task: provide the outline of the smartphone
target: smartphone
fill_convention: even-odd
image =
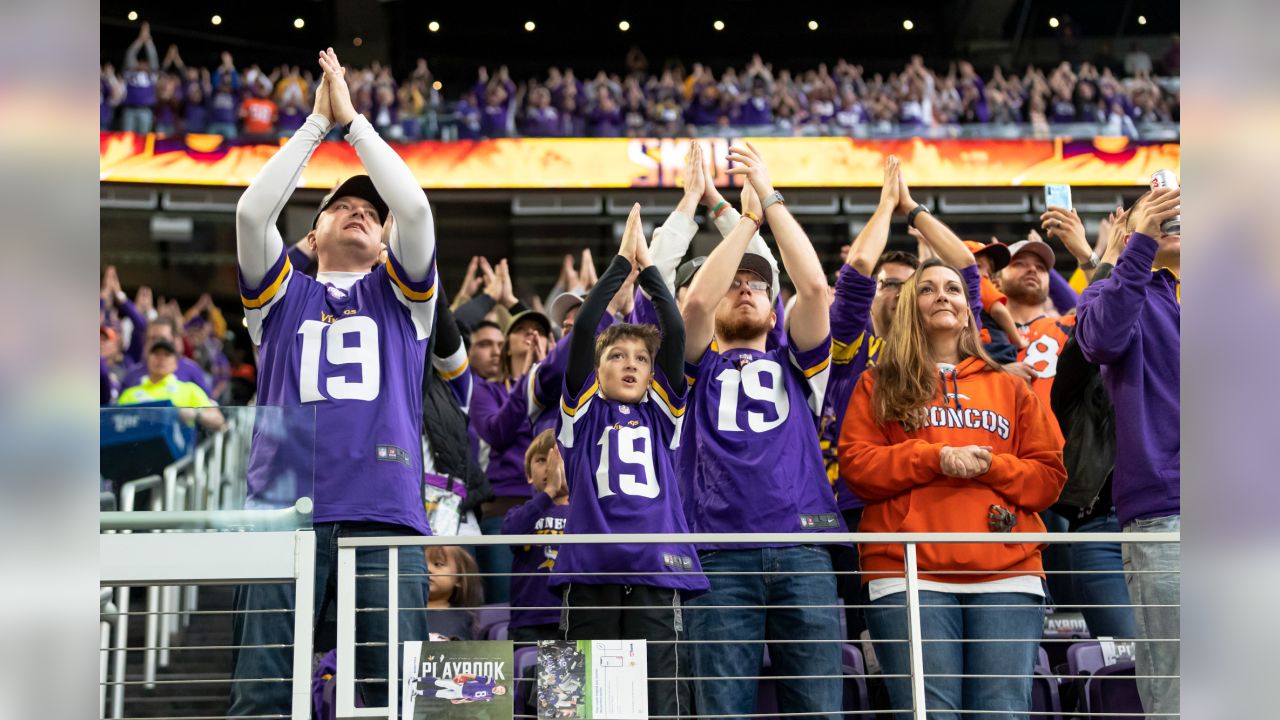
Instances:
[[[1057,207],[1069,210],[1073,207],[1071,199],[1071,189],[1069,185],[1063,184],[1049,184],[1044,187],[1046,208],[1051,207]]]

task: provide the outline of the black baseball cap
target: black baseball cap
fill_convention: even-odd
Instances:
[[[176,355],[177,351],[175,345],[167,339],[160,338],[151,343],[151,344],[148,348],[148,353],[152,352],[161,351]]]
[[[773,297],[773,291],[775,279],[772,265],[769,262],[764,256],[750,252],[745,252],[740,262],[738,269],[748,271],[758,275],[770,285],[769,294],[771,300]]]
[[[387,222],[389,208],[380,196],[368,175],[356,175],[349,178],[328,193],[321,202],[313,220],[312,229],[316,227],[319,217],[336,199],[347,196],[356,197],[370,202],[378,212],[380,225]]]
[[[675,286],[677,289],[685,286],[690,283],[693,277],[696,273],[707,260],[707,256],[698,256],[680,265],[676,272],[675,281]]]

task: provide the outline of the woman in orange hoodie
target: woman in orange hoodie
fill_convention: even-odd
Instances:
[[[1037,513],[1055,502],[1066,479],[1061,447],[1047,410],[1025,382],[1005,372],[982,348],[959,271],[932,259],[904,284],[892,328],[877,366],[863,375],[852,395],[839,442],[840,471],[855,493],[866,502],[860,532],[1045,532]],[[1031,708],[1031,680],[1043,623],[1043,569],[1037,544],[930,544],[917,546],[926,697],[931,719],[959,717],[953,710],[976,710],[983,714],[964,717],[1018,717]],[[904,552],[901,544],[864,544],[859,551],[871,605],[866,618],[874,641],[906,640]],[[906,643],[877,643],[875,652],[886,675],[910,672]],[[910,681],[886,679],[894,708],[911,708]]]

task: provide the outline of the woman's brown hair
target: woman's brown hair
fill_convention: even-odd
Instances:
[[[875,368],[875,382],[872,401],[876,421],[881,424],[897,421],[909,432],[924,425],[926,404],[938,395],[939,388],[939,373],[917,304],[919,279],[926,269],[937,266],[946,268],[957,275],[964,290],[967,310],[969,299],[963,276],[957,269],[935,259],[929,259],[902,286],[893,323]],[[1003,368],[990,357],[982,347],[976,321],[971,311],[966,311],[967,325],[959,334],[957,351],[960,359],[978,357],[994,370],[1004,372]]]

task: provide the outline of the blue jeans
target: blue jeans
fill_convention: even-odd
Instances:
[[[839,640],[840,631],[838,601],[830,554],[823,546],[804,545],[788,547],[700,552],[701,564],[712,586],[710,591],[688,602],[684,616],[688,638],[691,643],[694,675],[700,678],[761,676],[764,646],[761,642],[701,644],[707,640]],[[769,649],[774,674],[785,676],[840,675],[841,651],[837,642],[770,644]],[[831,713],[820,717],[836,718],[842,707],[842,680],[838,677],[778,681],[778,705],[781,712]],[[695,681],[695,706],[699,715],[742,715],[755,713],[758,680],[703,680]],[[766,606],[770,609],[706,610],[717,605]],[[767,575],[716,575],[725,572],[779,573]],[[786,575],[790,572],[821,573],[810,575]],[[833,606],[791,608],[786,606]]]
[[[1109,571],[1104,574],[1080,574],[1071,576],[1072,602],[1084,605],[1126,605],[1130,602],[1123,569],[1121,546],[1116,543],[1072,543],[1066,546],[1070,549],[1070,564],[1073,571]],[[1091,634],[1095,637],[1111,637],[1119,639],[1134,639],[1136,631],[1134,612],[1128,607],[1092,608],[1081,608]],[[1079,527],[1075,532],[1121,532],[1114,512],[1108,516],[1095,518]]]
[[[250,646],[280,644],[286,647],[233,650],[233,680],[250,680],[258,678],[291,678],[293,674],[293,619],[291,613],[234,614],[233,619],[233,644]],[[324,617],[327,603],[336,603],[338,541],[339,537],[378,537],[417,534],[406,528],[378,523],[342,522],[317,524],[314,529],[316,537],[315,625]],[[427,572],[424,551],[419,547],[399,548],[399,641],[428,640],[425,610],[412,611],[406,608],[426,608]],[[232,682],[228,716],[282,714],[286,716],[291,712],[291,683],[287,682]],[[236,611],[294,609],[294,593],[291,585],[263,584],[237,586],[234,601]],[[356,678],[385,678],[387,673],[387,649],[383,647],[356,647]],[[356,579],[356,608],[387,607],[388,597],[385,577]],[[387,615],[383,612],[356,613],[356,642],[387,642]],[[389,548],[364,548],[357,551],[357,573],[386,575],[389,556]],[[356,684],[366,706],[381,706],[387,703],[388,690],[384,682]]]
[[[1124,567],[1129,594],[1134,607],[1138,639],[1135,650],[1135,671],[1138,676],[1177,676],[1180,672],[1180,644],[1168,642],[1143,642],[1144,639],[1180,639],[1180,567],[1180,545],[1176,543],[1144,544],[1127,544],[1123,545]],[[1137,687],[1145,711],[1149,713],[1179,713],[1179,680],[1175,677],[1168,679],[1137,679]],[[1180,516],[1163,517],[1133,520],[1123,528],[1125,533],[1162,532],[1179,532]],[[1138,607],[1143,605],[1172,605],[1176,607]]]
[[[122,131],[145,134],[151,132],[153,124],[153,110],[148,107],[124,107],[122,113]]]
[[[503,545],[475,546],[475,555],[480,572],[486,574],[482,579],[486,604],[510,602],[510,577],[507,573],[511,573],[514,556],[511,546]],[[485,535],[500,535],[504,517],[492,517],[480,520],[481,533]],[[503,573],[500,575],[493,575],[489,573]]]
[[[238,134],[235,123],[227,123],[211,122],[206,126],[205,133],[222,135],[225,139],[236,139]]]
[[[1025,720],[1027,716],[1015,714],[1031,710],[1031,678],[1043,629],[1044,612],[1041,598],[1023,593],[990,593],[960,594],[920,591],[922,640],[965,640],[1006,639],[1012,642],[925,642],[923,646],[926,704],[930,720],[984,719],[989,720]],[[874,600],[866,616],[872,640],[878,641],[908,639],[905,593],[897,593]],[[885,675],[907,675],[910,671],[908,645],[903,642],[876,643],[875,652]],[[885,678],[893,709],[901,710],[913,708],[909,678]],[[936,677],[940,675],[1017,675],[1013,678]],[[955,710],[980,710],[984,713],[962,715]],[[899,712],[898,720],[906,720],[910,715]]]

